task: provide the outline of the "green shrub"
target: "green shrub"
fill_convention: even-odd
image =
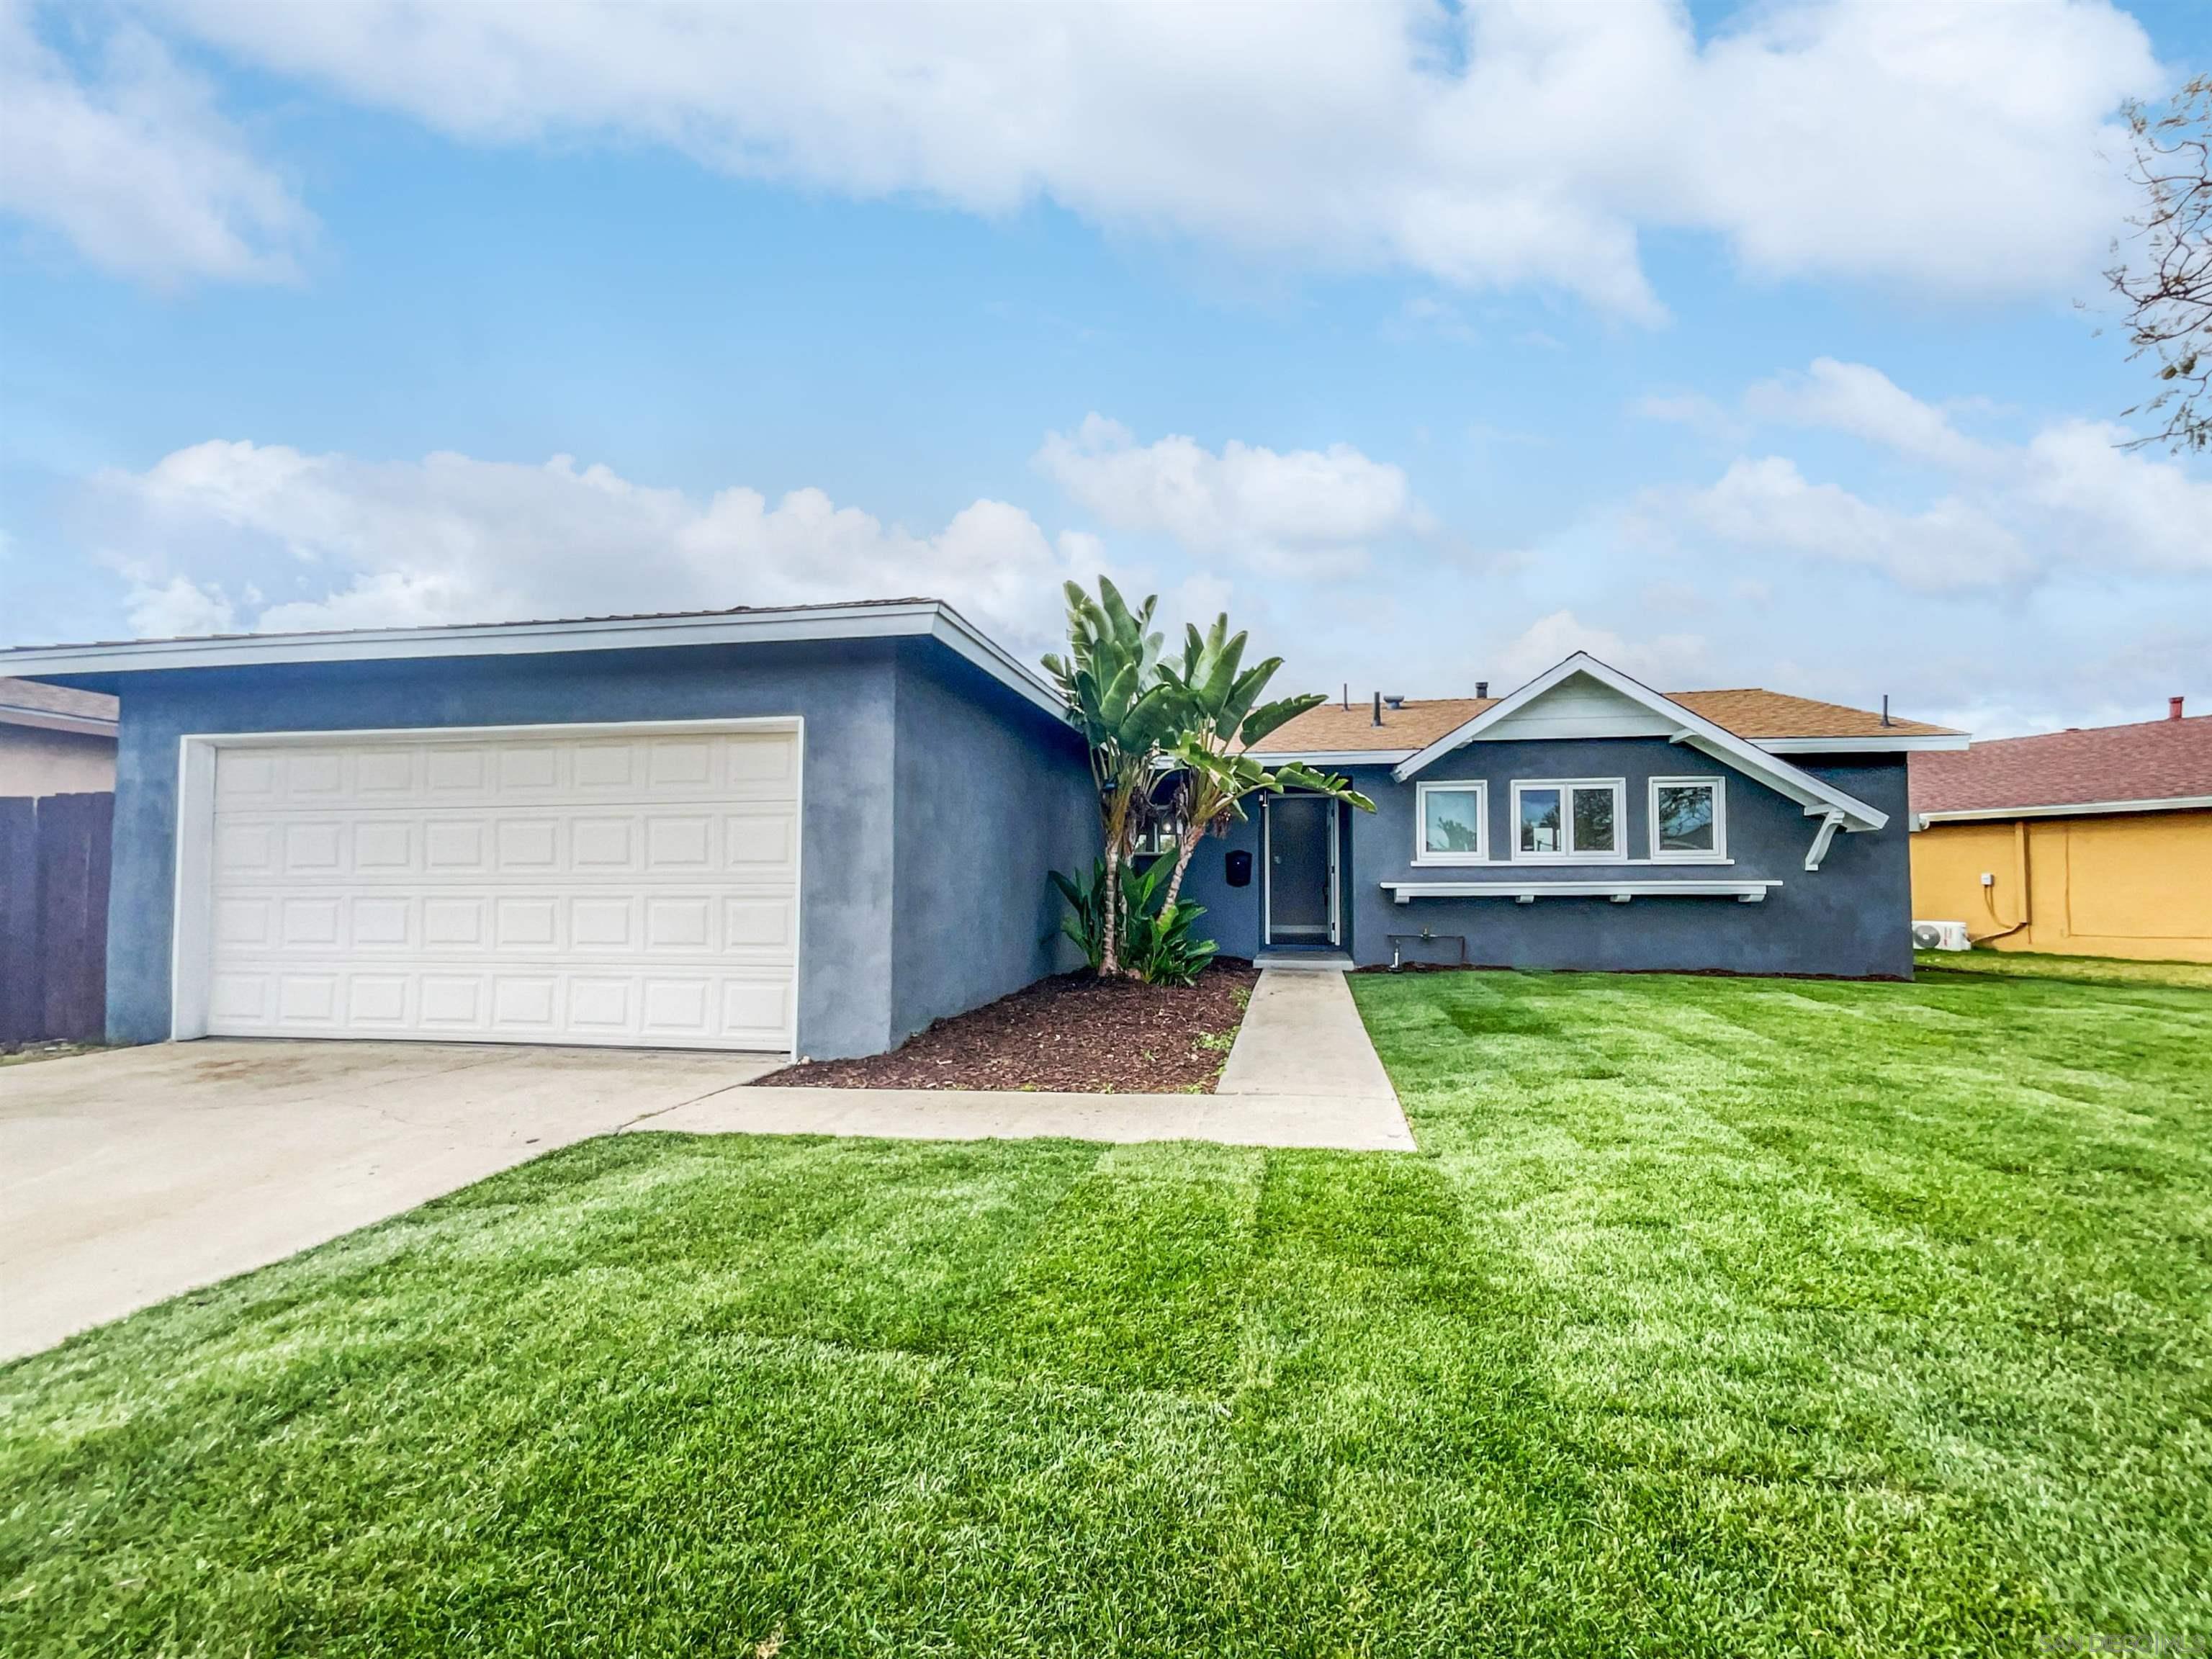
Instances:
[[[1197,933],[1196,923],[1206,914],[1204,907],[1190,902],[1164,902],[1173,871],[1173,860],[1161,858],[1144,868],[1127,870],[1119,884],[1118,954],[1122,969],[1146,983],[1192,984],[1217,951],[1216,943]],[[1070,910],[1061,922],[1062,931],[1083,950],[1087,963],[1096,971],[1103,959],[1107,885],[1103,860],[1094,862],[1087,884],[1080,884],[1059,871],[1049,877]]]

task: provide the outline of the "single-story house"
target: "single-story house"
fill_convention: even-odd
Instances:
[[[678,616],[128,642],[0,652],[5,672],[120,700],[108,962],[108,1036],[124,1043],[214,1034],[720,1047],[829,1057],[884,1051],[935,1018],[988,1001],[1070,963],[1047,872],[1087,869],[1099,842],[1087,757],[1052,687],[941,603],[907,600]],[[1313,709],[1274,735],[1267,751],[1344,772],[1379,805],[1371,817],[1303,794],[1273,798],[1196,854],[1187,883],[1226,954],[1308,948],[1372,963],[1443,957],[1512,965],[1901,976],[1910,973],[1905,753],[1966,740],[1939,728],[1758,690],[1662,695],[1580,653],[1504,697]]]
[[[0,678],[0,799],[36,799],[57,794],[107,793],[114,787],[116,740],[116,702],[112,696],[21,679]]]
[[[993,1000],[1070,963],[1047,872],[1089,866],[1099,834],[1085,750],[1050,686],[940,603],[920,600],[679,616],[130,642],[0,653],[0,671],[116,696],[120,704],[108,953],[108,1037],[126,1043],[213,1034],[709,1047],[837,1057],[884,1051],[934,1019]]]
[[[1267,762],[1299,761],[1344,775],[1376,805],[1372,816],[1311,797],[1276,797],[1195,855],[1185,890],[1205,904],[1221,950],[1237,956],[1300,946],[1340,951],[1360,964],[1442,961],[1516,967],[1908,977],[1911,972],[1905,757],[1915,750],[1964,746],[1965,735],[1923,723],[1756,689],[1662,694],[1583,653],[1503,696],[1324,705],[1280,727],[1254,753]]]
[[[2163,720],[1972,744],[1965,752],[1914,756],[1911,765],[1914,916],[1926,921],[1962,922],[1974,942],[2004,950],[2212,963],[2212,716],[2185,717],[2178,696]]]

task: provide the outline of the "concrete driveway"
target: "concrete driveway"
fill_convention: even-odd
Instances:
[[[274,1261],[568,1143],[618,1129],[742,1085],[781,1061],[706,1053],[362,1042],[245,1042],[218,1038],[0,1066],[0,1359],[38,1351],[76,1332],[191,1288]]]
[[[631,1127],[691,1133],[807,1133],[942,1139],[1060,1136],[1111,1141],[1204,1139],[1237,1145],[1412,1152],[1416,1143],[1340,975],[1268,972],[1254,994],[1218,1092],[1211,1096],[740,1087],[782,1061],[714,1053],[377,1042],[205,1040],[0,1066],[0,1359],[15,1358],[168,1297],[275,1261],[570,1142]]]

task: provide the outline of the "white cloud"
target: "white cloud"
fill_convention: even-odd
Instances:
[[[2032,583],[2071,574],[2124,570],[2212,575],[2212,479],[2189,464],[2122,447],[2131,434],[2114,424],[2069,420],[2044,428],[2022,444],[1985,443],[1961,434],[1941,410],[1905,392],[1873,368],[1820,359],[1807,375],[1753,386],[1745,404],[1755,416],[1845,433],[1947,473],[1941,495],[1923,506],[1875,502],[1837,483],[1808,482],[1794,459],[1780,456],[1739,459],[1708,488],[1646,492],[1637,506],[1644,523],[1701,532],[1743,549],[1874,567],[1909,589],[1935,592]]]
[[[1628,412],[1644,419],[1680,426],[1717,443],[1740,443],[1749,433],[1742,416],[1701,392],[1686,392],[1668,394],[1646,394],[1632,400]]]
[[[992,215],[1047,198],[1094,222],[1346,268],[1406,267],[1452,285],[1553,287],[1632,317],[1660,315],[1639,260],[1638,234],[1656,227],[1713,233],[1758,273],[1859,277],[1952,295],[2051,295],[2090,274],[2124,208],[2103,145],[2118,102],[2162,87],[2142,27],[2100,0],[2032,7],[1816,3],[1755,8],[1703,43],[1676,0],[1638,0],[1599,10],[1510,0],[1454,10],[1425,0],[1270,9],[1157,6],[889,7],[462,6],[387,0],[276,8],[229,0],[170,0],[179,24],[257,66],[309,78],[473,143],[641,142],[667,145],[726,172],[874,198],[914,195]]]
[[[1954,470],[1978,469],[1996,459],[1985,447],[1960,434],[1943,411],[1911,395],[1872,367],[1823,357],[1814,361],[1806,375],[1784,377],[1753,386],[1746,395],[1746,407],[1753,416],[1764,420],[1842,431],[1910,457]]]
[[[173,453],[142,473],[111,471],[99,477],[104,557],[131,582],[131,619],[143,632],[266,630],[492,621],[908,596],[941,597],[1020,650],[1055,638],[1062,579],[1092,575],[1100,548],[1088,537],[1052,542],[1021,508],[977,500],[932,534],[915,534],[808,488],[774,502],[744,487],[723,489],[705,501],[560,457],[538,466],[438,453],[418,463],[380,463],[246,442],[209,441]]]
[[[1692,689],[1684,682],[1705,672],[1708,653],[1705,639],[1692,634],[1627,636],[1581,622],[1571,610],[1560,610],[1540,617],[1496,653],[1492,690],[1502,696],[1580,650],[1660,690]]]
[[[2013,533],[1975,506],[1948,497],[1916,513],[1878,507],[1832,483],[1809,483],[1790,459],[1772,457],[1736,462],[1709,489],[1686,492],[1680,497],[1692,519],[1723,538],[1740,544],[1877,567],[1905,586],[1923,591],[1989,586],[2023,577],[2033,569],[2033,561]]]
[[[2212,477],[2179,460],[2120,447],[2136,435],[2114,423],[2069,420],[2038,432],[2026,448],[2021,495],[2027,507],[2044,515],[2053,537],[2070,543],[2073,556],[2086,562],[2212,574]]]
[[[138,637],[165,638],[198,636],[239,632],[234,607],[220,591],[202,587],[184,575],[173,575],[163,582],[141,566],[131,570],[131,589],[126,610],[134,632]]]
[[[1281,453],[1231,440],[1217,454],[1187,436],[1171,435],[1144,446],[1121,424],[1092,413],[1073,435],[1048,434],[1036,464],[1077,502],[1115,529],[1167,535],[1193,554],[1232,556],[1264,573],[1312,576],[1341,573],[1358,568],[1369,544],[1385,536],[1422,529],[1427,524],[1399,466],[1370,459],[1351,446]]]
[[[0,210],[64,237],[88,261],[107,270],[163,283],[186,277],[275,281],[293,274],[293,253],[310,228],[310,219],[283,181],[253,155],[215,109],[207,87],[179,69],[161,44],[143,29],[126,23],[112,29],[96,48],[97,72],[81,77],[69,61],[40,40],[27,4],[0,0]]]

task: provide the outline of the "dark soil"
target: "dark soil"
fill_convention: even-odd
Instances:
[[[1247,963],[1216,962],[1190,987],[1148,986],[1125,981],[1101,981],[1086,971],[1042,981],[984,1007],[936,1023],[889,1054],[799,1064],[756,1080],[764,1085],[1123,1092],[1211,1092],[1216,1085],[1258,973]]]

